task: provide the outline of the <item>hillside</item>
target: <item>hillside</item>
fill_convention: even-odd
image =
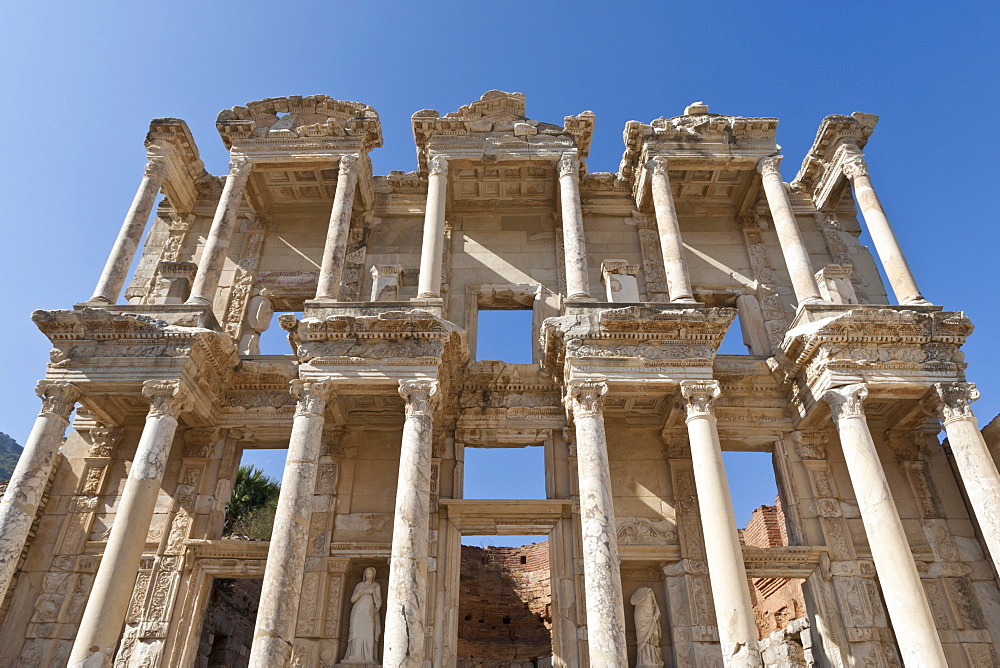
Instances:
[[[12,437],[0,431],[0,481],[5,481],[9,480],[23,449]]]

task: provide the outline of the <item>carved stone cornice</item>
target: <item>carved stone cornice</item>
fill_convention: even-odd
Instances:
[[[757,164],[757,171],[763,176],[772,176],[777,175],[780,179],[780,163],[784,156],[779,155],[762,158]]]
[[[957,420],[970,420],[976,418],[969,404],[981,398],[975,383],[963,382],[951,382],[949,383],[936,383],[933,387],[936,411],[944,425]]]
[[[69,416],[73,410],[77,401],[82,397],[83,393],[80,389],[71,383],[61,381],[41,380],[36,384],[35,391],[36,395],[42,400],[42,406],[39,415],[53,415],[68,421]]]
[[[148,412],[148,417],[168,417],[176,419],[180,414],[191,409],[192,403],[190,393],[179,380],[148,380],[143,383],[142,394],[150,403],[150,408]]]
[[[714,417],[713,404],[721,394],[721,388],[719,382],[714,380],[708,381],[685,380],[680,382],[680,388],[686,414],[686,421],[696,418],[709,417]]]
[[[604,408],[604,398],[609,390],[607,383],[602,380],[573,380],[566,384],[566,399],[569,407],[575,419],[587,416],[602,416]]]
[[[816,137],[797,174],[791,183],[793,190],[808,193],[817,209],[822,209],[829,204],[835,205],[843,192],[842,188],[844,171],[842,165],[845,160],[861,152],[867,143],[878,121],[878,115],[856,112],[850,116],[832,115],[824,118],[818,130]]]
[[[841,419],[854,418],[865,418],[863,403],[868,394],[868,387],[863,383],[857,383],[830,389],[821,397],[829,404],[834,422],[838,423]]]
[[[290,382],[289,393],[297,399],[295,417],[306,415],[323,417],[327,403],[334,399],[333,382],[328,380],[318,381],[295,379]]]
[[[151,120],[145,142],[148,157],[157,159],[165,158],[167,170],[162,186],[171,206],[177,211],[187,213],[193,209],[198,199],[218,190],[218,180],[206,170],[192,135],[186,123],[182,120],[174,118],[160,118]]]
[[[439,397],[439,383],[435,380],[400,380],[398,392],[405,402],[405,413],[407,418],[418,417],[431,417],[437,405]]]

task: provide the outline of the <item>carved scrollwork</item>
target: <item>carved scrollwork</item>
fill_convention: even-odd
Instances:
[[[574,153],[563,153],[560,158],[558,164],[558,171],[560,177],[568,175],[577,175],[579,172],[579,161],[577,157]]]
[[[776,175],[780,178],[780,163],[784,156],[763,157],[757,164],[757,171],[763,176],[772,176]]]
[[[719,381],[681,381],[680,385],[681,393],[685,403],[685,408],[688,420],[698,417],[709,417],[713,415],[713,405],[715,401],[721,394],[721,389]]]
[[[163,181],[167,172],[167,165],[165,156],[150,155],[144,168],[144,177],[158,183]]]
[[[99,426],[91,428],[89,432],[92,444],[90,449],[88,455],[92,457],[112,457],[115,448],[121,440],[123,436],[123,429],[119,427]]]
[[[176,380],[148,380],[143,383],[142,394],[150,401],[149,417],[171,417],[175,419],[183,412],[191,408],[191,399],[187,390]]]
[[[42,401],[42,407],[40,414],[52,414],[67,419],[72,411],[77,400],[82,396],[82,392],[76,386],[64,381],[43,381],[38,382],[35,389],[36,394]]]
[[[574,417],[591,416],[603,415],[604,399],[609,390],[607,383],[602,380],[575,380],[567,383],[567,397]]]
[[[936,410],[944,425],[956,420],[969,420],[975,417],[970,404],[979,399],[980,395],[975,383],[961,382],[951,382],[949,383],[937,383],[933,385],[936,398]]]
[[[399,395],[405,400],[405,407],[406,417],[430,417],[438,401],[439,395],[439,383],[435,380],[399,380]]]
[[[438,175],[443,176],[447,174],[448,168],[448,162],[446,157],[441,155],[434,155],[429,161],[429,175],[433,176]]]
[[[342,156],[339,165],[339,175],[346,176],[356,173],[360,164],[360,154],[355,153]]]
[[[295,417],[306,415],[323,416],[327,402],[333,398],[333,384],[331,380],[314,381],[295,379],[290,382],[290,393],[298,400],[295,412]]]
[[[842,170],[845,176],[853,181],[857,176],[869,176],[869,171],[868,166],[863,154],[856,154],[847,158],[842,164]]]
[[[820,432],[799,432],[796,446],[796,450],[802,460],[825,460],[827,456],[826,446],[828,441],[827,435]]]
[[[667,158],[663,156],[658,156],[650,159],[650,165],[653,176],[667,176]]]
[[[838,423],[840,419],[858,417],[864,419],[863,403],[868,394],[867,386],[863,383],[857,383],[827,390],[821,398],[830,405],[834,421]]]

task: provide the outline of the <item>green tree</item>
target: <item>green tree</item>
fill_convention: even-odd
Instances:
[[[237,473],[233,494],[226,511],[224,535],[241,534],[253,539],[264,540],[270,539],[280,489],[280,485],[264,474],[263,470],[251,465],[240,467]]]

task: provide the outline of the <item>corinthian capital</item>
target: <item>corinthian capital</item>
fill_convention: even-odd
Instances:
[[[838,423],[840,419],[858,417],[864,419],[863,403],[868,394],[867,386],[863,383],[857,383],[827,390],[821,398],[830,405],[834,421]]]
[[[187,391],[178,380],[148,380],[143,383],[142,393],[150,403],[148,417],[168,417],[177,418],[181,413],[191,408],[191,399]]]
[[[780,163],[784,156],[763,157],[757,164],[757,171],[763,176],[769,176],[776,175],[780,177]]]
[[[681,393],[685,403],[685,408],[688,420],[698,417],[708,417],[713,415],[713,405],[715,401],[721,394],[721,388],[718,381],[691,381],[680,381]]]
[[[567,384],[567,397],[574,417],[603,415],[604,399],[609,390],[607,383],[602,380],[574,380]]]
[[[563,153],[560,158],[558,164],[558,171],[560,176],[573,175],[578,175],[579,171],[579,160],[575,153]]]
[[[845,159],[842,165],[842,171],[847,178],[852,180],[859,176],[869,176],[868,166],[863,154],[855,154]]]
[[[405,407],[406,417],[430,417],[438,401],[439,389],[439,383],[435,380],[399,380],[399,395],[405,400]]]
[[[948,383],[937,383],[933,385],[937,400],[936,405],[937,412],[944,425],[956,420],[971,419],[975,417],[970,404],[980,398],[980,394],[974,383],[962,382],[952,382]]]
[[[309,415],[323,417],[327,402],[333,398],[333,383],[329,380],[322,380],[318,381],[295,379],[290,382],[290,393],[298,400],[294,416]]]
[[[232,178],[244,179],[249,176],[250,171],[252,167],[252,163],[250,159],[244,156],[234,156],[230,158],[229,166],[230,170],[229,177]]]
[[[36,394],[42,401],[42,408],[39,415],[48,414],[59,416],[64,419],[68,419],[78,399],[82,396],[82,392],[75,386],[67,382],[61,381],[48,381],[42,380],[37,383],[35,390]]]
[[[165,156],[155,155],[148,155],[147,163],[144,168],[144,176],[156,182],[162,182],[166,175],[167,169],[167,162]]]
[[[659,176],[663,176],[667,175],[667,158],[663,156],[658,156],[653,158],[648,162],[653,175]]]
[[[361,162],[359,154],[356,153],[352,154],[348,154],[341,157],[339,165],[339,174],[342,176],[348,176],[356,173]]]
[[[429,162],[429,175],[446,175],[448,170],[448,162],[446,157],[441,155],[434,155]]]

